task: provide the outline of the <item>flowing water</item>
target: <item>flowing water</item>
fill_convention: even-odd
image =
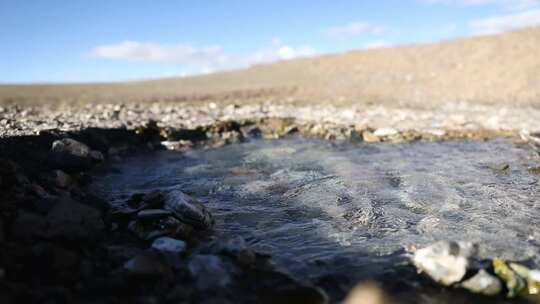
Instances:
[[[476,241],[480,244],[481,256],[486,258],[496,256],[516,260],[529,260],[539,266],[540,218],[539,177],[526,169],[539,161],[527,147],[515,145],[510,140],[423,142],[396,144],[359,144],[332,142],[308,139],[291,138],[276,140],[258,140],[207,150],[194,150],[186,153],[166,152],[132,158],[118,166],[118,173],[99,177],[96,182],[97,189],[110,200],[134,193],[180,186],[184,191],[204,201],[216,218],[214,233],[220,236],[242,235],[253,249],[271,254],[278,265],[300,278],[311,279],[338,273],[355,279],[391,273],[392,266],[403,262],[405,248],[420,247],[440,239]]]

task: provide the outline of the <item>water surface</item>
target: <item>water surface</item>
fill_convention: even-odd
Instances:
[[[538,176],[528,172],[526,167],[534,165],[531,151],[508,140],[473,141],[420,142],[397,144],[356,144],[292,138],[276,140],[259,140],[208,150],[196,150],[185,153],[165,152],[132,158],[118,166],[119,173],[98,177],[95,188],[110,200],[134,193],[176,187],[204,201],[216,218],[215,233],[219,236],[242,235],[254,249],[271,254],[278,265],[301,278],[313,279],[331,273],[338,273],[357,279],[391,272],[392,265],[402,262],[404,248],[420,247],[441,239],[476,241],[480,244],[482,257],[500,256],[506,259],[539,261],[540,221]]]

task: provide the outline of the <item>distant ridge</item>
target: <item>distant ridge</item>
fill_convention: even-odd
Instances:
[[[359,50],[346,53],[299,59],[256,66],[246,69],[199,76],[118,83],[88,84],[20,85],[0,85],[0,103],[34,104],[43,102],[56,103],[169,101],[174,102],[196,102],[207,101],[236,103],[272,100],[279,103],[333,103],[339,105],[375,103],[421,106],[430,106],[453,101],[464,101],[486,104],[533,105],[540,107],[540,26],[489,36],[480,36],[428,44],[413,45],[390,48]]]

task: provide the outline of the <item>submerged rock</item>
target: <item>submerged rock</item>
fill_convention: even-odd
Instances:
[[[219,256],[211,255],[204,255],[196,255],[192,257],[188,264],[188,268],[192,276],[195,278],[197,287],[202,290],[206,290],[226,287],[231,281],[231,277],[222,260]]]
[[[490,274],[483,269],[481,269],[474,276],[463,282],[461,284],[462,287],[474,293],[481,294],[489,296],[493,296],[499,294],[502,289],[502,285],[500,280],[496,277]]]
[[[413,262],[419,271],[424,272],[435,281],[443,285],[448,286],[461,281],[465,275],[469,264],[468,258],[476,254],[476,246],[472,243],[445,241],[440,241],[434,244],[416,251],[413,257]]]
[[[167,195],[165,201],[165,208],[173,212],[175,216],[183,222],[187,223],[196,228],[204,230],[208,229],[212,226],[214,221],[212,216],[205,206],[195,199],[179,190],[171,190]]]

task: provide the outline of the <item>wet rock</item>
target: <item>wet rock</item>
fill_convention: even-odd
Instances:
[[[141,220],[150,219],[158,219],[167,217],[173,214],[172,213],[172,212],[167,210],[161,209],[144,209],[146,210],[142,210],[137,213],[137,219]]]
[[[244,137],[250,138],[260,138],[262,135],[262,131],[258,126],[254,125],[246,125],[248,126],[244,126],[240,129]]]
[[[6,237],[5,232],[4,223],[2,218],[0,216],[0,244],[4,242],[5,242]]]
[[[528,298],[532,298],[529,296],[535,296],[537,301],[540,301],[540,270],[532,269],[532,270],[525,266],[517,263],[509,263],[510,268],[527,281],[527,288]]]
[[[71,177],[67,174],[60,170],[54,170],[53,173],[55,185],[60,188],[68,188],[73,182]]]
[[[413,262],[419,271],[424,272],[435,281],[443,285],[448,286],[461,281],[465,275],[469,263],[468,258],[476,254],[477,249],[475,245],[471,243],[446,241],[440,241],[434,244],[416,251],[413,257]]]
[[[204,255],[196,255],[191,258],[188,264],[188,268],[191,274],[195,279],[196,286],[201,290],[209,290],[227,287],[226,286],[231,283],[231,277],[220,257],[213,255]]]
[[[83,241],[96,239],[104,230],[105,226],[102,220],[100,212],[93,208],[68,199],[62,199],[55,204],[47,216],[47,222],[48,226],[45,234],[50,238],[56,238],[74,241]]]
[[[169,267],[165,262],[160,254],[155,252],[150,251],[146,251],[141,253],[129,260],[124,264],[124,269],[130,273],[136,275],[155,276],[159,276],[170,275],[171,271]]]
[[[387,137],[396,135],[398,132],[396,129],[392,128],[379,128],[375,130],[373,134],[376,136],[381,137]]]
[[[164,218],[147,221],[149,220],[139,221],[141,220],[131,221],[128,225],[128,229],[141,239],[146,240],[152,240],[158,237],[165,236],[169,236],[181,239],[190,239],[193,234],[193,227],[180,221],[173,217],[169,216]]]
[[[83,143],[70,138],[64,138],[64,139],[53,141],[51,151],[57,153],[67,154],[79,157],[84,158],[88,157],[91,151],[89,147]]]
[[[46,218],[40,215],[35,214],[22,211],[19,212],[13,224],[12,229],[14,235],[16,239],[22,240],[29,241],[41,236],[46,228],[47,224]]]
[[[481,294],[489,296],[493,296],[499,294],[502,290],[502,285],[500,280],[483,269],[480,269],[477,274],[461,283],[462,287],[474,293]]]
[[[174,267],[180,267],[180,261],[179,259],[181,254],[183,254],[186,250],[187,245],[184,241],[178,240],[168,237],[161,237],[154,240],[151,247],[156,250],[162,253],[169,264]]]
[[[171,190],[167,195],[165,201],[165,208],[173,212],[175,216],[183,222],[191,225],[196,228],[204,230],[208,229],[212,226],[214,221],[212,216],[205,206],[190,196],[179,190]]]
[[[495,274],[504,282],[507,289],[508,290],[507,295],[509,298],[515,297],[526,288],[526,281],[517,273],[506,264],[506,262],[498,258],[494,258],[492,261]]]
[[[220,252],[233,257],[242,265],[250,265],[254,263],[256,259],[256,255],[254,251],[249,248],[243,238],[239,236],[226,240],[220,243],[218,247]]]

